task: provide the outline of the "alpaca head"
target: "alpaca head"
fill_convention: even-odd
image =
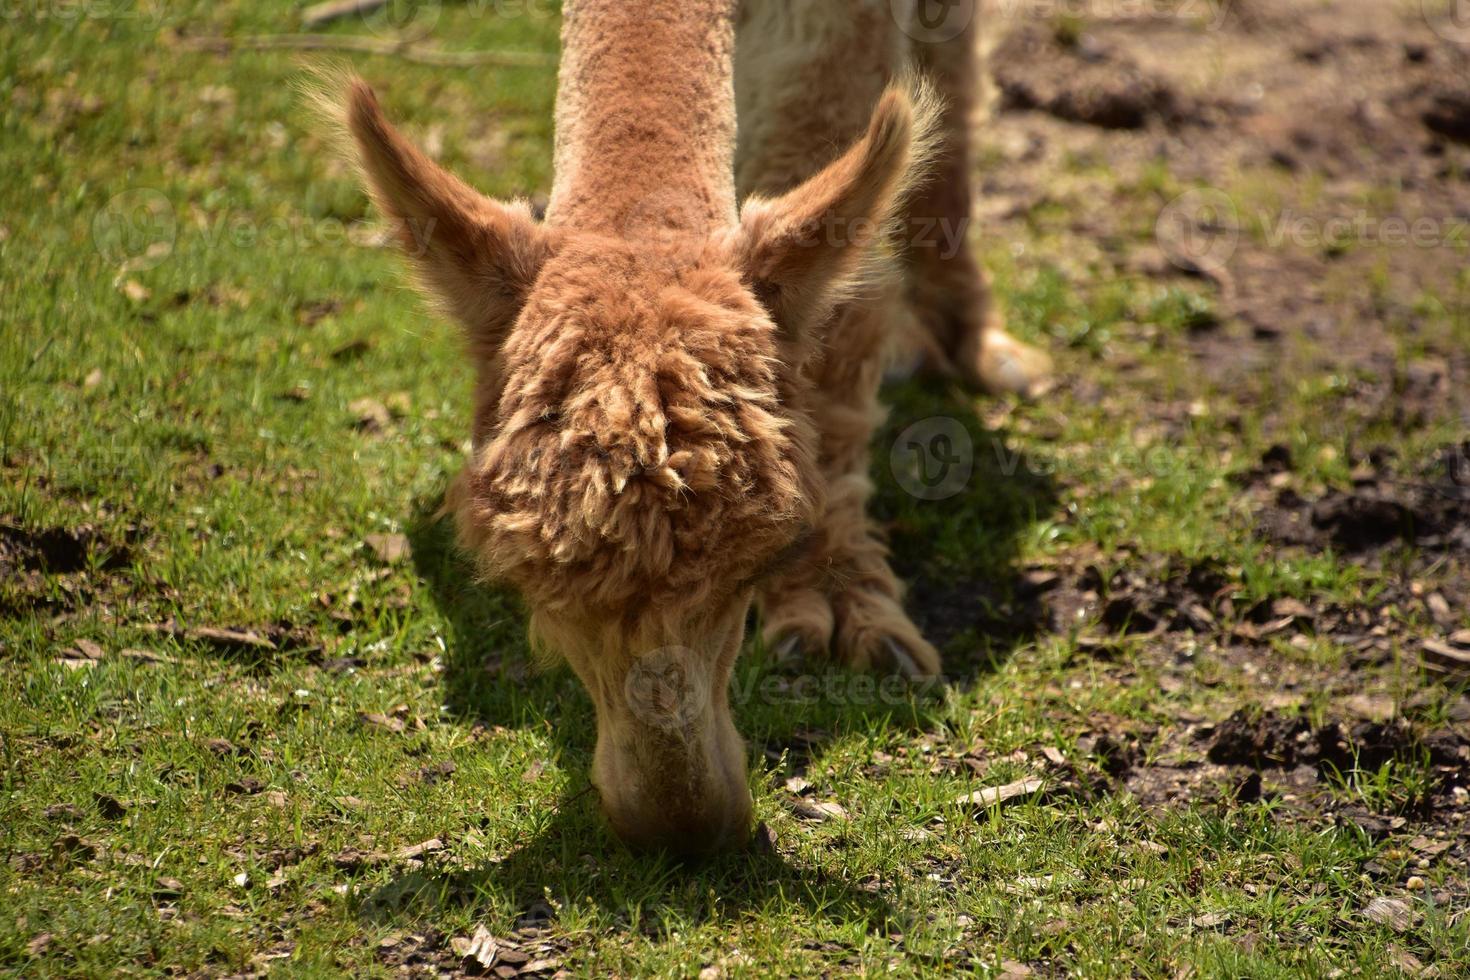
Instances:
[[[388,125],[367,85],[355,81],[348,89],[345,115],[369,188],[402,239],[427,292],[465,329],[477,374],[473,457],[449,495],[462,540],[488,578],[517,586],[531,611],[532,635],[548,653],[568,659],[597,707],[598,733],[593,776],[612,826],[629,843],[696,853],[738,843],[748,834],[751,808],[743,746],[731,720],[726,691],[756,588],[799,551],[822,506],[816,437],[804,406],[803,360],[822,345],[821,328],[833,307],[875,273],[883,232],[911,176],[924,139],[909,97],[893,91],[878,105],[866,137],[817,176],[778,199],[747,201],[738,224],[713,228],[683,225],[651,210],[639,221],[538,224],[526,208],[490,201],[439,168]]]

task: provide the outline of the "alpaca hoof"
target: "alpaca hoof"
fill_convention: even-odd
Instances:
[[[785,667],[801,664],[808,658],[810,651],[808,644],[800,633],[792,633],[781,636],[768,646],[772,660],[778,666]]]
[[[898,641],[890,636],[884,640],[884,647],[892,668],[891,673],[914,682],[930,681],[936,679],[937,673],[925,671],[911,653]]]
[[[999,328],[992,327],[984,332],[975,369],[980,386],[990,394],[1014,394],[1026,399],[1038,399],[1053,387],[1053,360],[1045,351],[1017,340]]]

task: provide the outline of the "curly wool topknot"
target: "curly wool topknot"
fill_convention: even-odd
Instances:
[[[776,328],[728,269],[715,262],[691,266],[608,245],[593,261],[574,256],[548,265],[534,301],[507,340],[497,426],[477,451],[458,510],[462,537],[490,577],[515,582],[535,608],[614,612],[625,618],[653,608],[666,615],[706,605],[749,579],[812,518],[818,495],[811,423],[788,403]],[[656,283],[651,289],[610,289],[618,281]]]

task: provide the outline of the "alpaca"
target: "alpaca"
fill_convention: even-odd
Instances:
[[[922,334],[929,365],[985,384],[999,363],[1013,388],[1039,378],[1042,356],[1009,340],[990,319],[982,277],[968,255],[941,257],[893,243],[905,209],[963,220],[968,210],[962,91],[945,107],[922,85],[898,80],[903,34],[886,0],[567,0],[556,116],[554,187],[542,222],[524,205],[490,201],[434,163],[391,127],[366,83],[349,80],[342,111],[372,198],[397,230],[427,293],[465,330],[476,379],[471,458],[445,498],[464,546],[488,578],[519,588],[538,647],[566,659],[592,696],[598,727],[592,777],[613,830],[630,845],[701,854],[746,840],[752,817],[744,746],[731,719],[727,685],[754,605],[774,646],[830,655],[852,667],[937,676],[940,658],[901,608],[901,587],[867,515],[867,443],[879,416],[877,393],[886,350],[897,333]],[[925,56],[946,91],[974,81],[968,53]],[[944,172],[946,186],[920,184],[931,158]],[[939,127],[956,130],[941,149]]]

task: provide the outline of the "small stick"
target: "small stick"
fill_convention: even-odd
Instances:
[[[326,2],[317,3],[302,12],[302,24],[308,28],[316,28],[334,21],[355,15],[367,15],[385,7],[389,0],[326,0]]]
[[[535,67],[555,65],[556,57],[536,52],[495,51],[491,50],[454,52],[418,45],[411,41],[392,41],[349,35],[302,34],[298,35],[258,35],[235,38],[225,37],[199,37],[183,38],[180,43],[188,49],[226,53],[232,50],[282,50],[345,51],[383,56],[395,56],[423,64],[446,67],[466,67],[482,65],[494,65],[510,67]]]

